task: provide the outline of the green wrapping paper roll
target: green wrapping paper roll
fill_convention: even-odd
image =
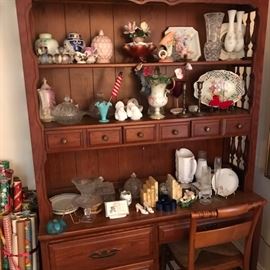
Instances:
[[[0,179],[0,206],[1,214],[4,214],[9,212],[10,210],[10,195],[9,190],[10,192],[9,183],[9,182],[7,178],[3,177],[1,178]]]

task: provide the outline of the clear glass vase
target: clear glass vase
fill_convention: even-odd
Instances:
[[[217,61],[219,60],[220,52],[221,54],[222,43],[220,39],[221,26],[223,21],[224,15],[224,13],[220,12],[214,12],[212,13],[208,13],[204,14],[205,21],[206,25],[206,42],[204,46],[204,56],[207,62],[208,61]]]

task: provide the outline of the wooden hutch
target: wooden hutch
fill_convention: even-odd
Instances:
[[[175,150],[184,147],[191,149],[196,155],[199,150],[207,150],[208,160],[211,165],[215,156],[222,156],[223,162],[229,164],[237,173],[240,179],[239,196],[217,201],[214,206],[255,201],[261,199],[252,193],[256,148],[259,108],[267,18],[268,0],[133,0],[127,1],[115,0],[17,0],[17,11],[22,53],[36,184],[38,199],[40,224],[39,235],[43,269],[48,270],[90,269],[94,270],[103,269],[128,270],[159,269],[159,245],[179,238],[187,231],[189,224],[189,209],[178,209],[173,213],[157,213],[147,216],[140,215],[131,207],[129,217],[117,220],[110,220],[104,217],[104,212],[98,215],[92,224],[73,224],[68,220],[68,230],[62,234],[54,236],[46,234],[46,224],[53,216],[49,199],[54,194],[76,191],[71,179],[76,176],[102,176],[117,187],[121,186],[134,170],[140,178],[146,178],[151,175],[160,179],[168,173],[175,173],[174,158]],[[147,99],[139,93],[140,86],[138,79],[133,75],[136,64],[123,49],[124,42],[123,27],[128,21],[146,21],[151,29],[151,41],[158,44],[165,29],[169,26],[193,26],[199,33],[201,50],[207,38],[203,13],[219,11],[226,13],[230,9],[244,10],[247,14],[244,51],[246,55],[243,59],[205,62],[203,54],[197,61],[191,62],[193,70],[186,72],[185,77],[187,84],[187,104],[196,104],[198,100],[193,97],[193,83],[205,72],[216,69],[223,69],[233,71],[244,79],[245,94],[234,109],[229,111],[209,112],[199,117],[192,116],[185,118],[171,115],[168,110],[173,106],[171,98],[166,108],[168,112],[163,120],[151,120],[147,115]],[[80,124],[65,126],[54,123],[43,124],[39,118],[39,107],[37,91],[41,84],[41,79],[46,78],[55,91],[57,103],[61,103],[65,95],[71,96],[82,109],[87,109],[92,98],[100,89],[108,99],[118,71],[124,72],[124,79],[118,98],[120,100],[135,97],[144,105],[145,110],[144,117],[139,121],[127,120],[123,122],[112,120],[107,124],[101,124],[95,119],[85,118]],[[61,45],[68,32],[79,32],[88,45],[101,28],[112,39],[114,46],[114,53],[110,64],[47,64],[39,65],[33,47],[39,33],[50,33]],[[186,61],[169,63],[145,63],[146,66],[159,66],[162,72],[172,75],[176,67],[185,67]],[[258,231],[253,246],[252,270],[256,268],[256,256],[258,248]],[[229,22],[226,14],[224,21]],[[103,140],[104,134],[108,140]],[[196,204],[192,207],[202,207]]]

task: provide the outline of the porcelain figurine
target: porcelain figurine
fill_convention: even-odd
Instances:
[[[39,37],[35,42],[35,51],[37,55],[41,55],[46,54],[54,55],[54,54],[58,53],[58,46],[59,48],[58,42],[54,39],[52,38],[52,34],[48,33],[41,33],[40,32]]]
[[[40,119],[44,122],[50,122],[54,120],[54,118],[52,114],[52,110],[53,110],[56,104],[55,101],[55,94],[52,90],[50,86],[47,83],[47,81],[44,77],[42,85],[40,88],[41,89],[37,89],[40,102],[39,111]]]
[[[112,58],[113,52],[113,45],[111,40],[109,37],[105,36],[103,30],[99,30],[99,35],[93,38],[91,45],[97,52],[97,63],[110,63],[110,59]]]
[[[160,59],[159,61],[162,62],[173,62],[172,54],[173,50],[174,40],[174,32],[168,32],[159,43],[160,47],[158,54],[158,55]]]
[[[224,47],[227,52],[233,52],[235,48],[236,44],[236,36],[234,28],[234,24],[236,12],[236,10],[228,10],[229,23],[228,30],[228,31],[225,37],[224,43]]]
[[[127,116],[131,118],[131,120],[137,120],[141,119],[143,115],[142,114],[142,108],[141,108],[135,104],[135,103],[131,101],[132,102],[128,102],[127,107]]]
[[[97,50],[95,48],[91,47],[86,47],[84,52],[86,56],[86,63],[91,64],[96,62],[97,58]]]
[[[127,112],[125,111],[125,107],[123,102],[122,101],[118,101],[115,106],[115,119],[119,121],[123,121],[127,119],[128,115],[127,117]]]

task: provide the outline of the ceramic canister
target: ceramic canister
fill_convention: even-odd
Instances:
[[[35,50],[37,55],[48,54],[53,55],[57,53],[58,53],[58,46],[59,48],[58,42],[54,39],[52,38],[52,34],[48,33],[41,33],[40,32],[39,37],[35,42]]]
[[[111,40],[109,37],[105,36],[103,30],[99,30],[99,35],[93,38],[91,45],[91,47],[95,48],[97,52],[97,63],[109,63],[111,58],[113,54],[113,45]]]
[[[85,41],[82,39],[80,34],[78,33],[68,33],[67,37],[68,38],[64,40],[64,48],[69,52],[73,52],[71,53],[78,52],[83,52],[85,48]]]

